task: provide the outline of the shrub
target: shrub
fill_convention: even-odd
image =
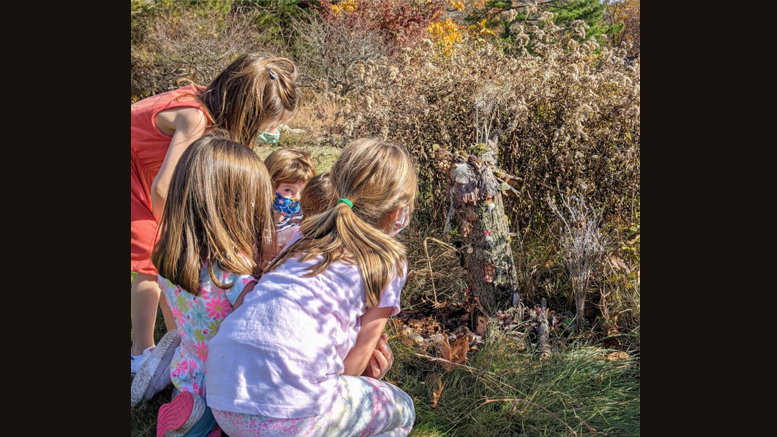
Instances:
[[[254,21],[257,14],[257,9],[235,6],[230,8],[230,3],[216,2],[204,2],[199,5],[192,6],[185,3],[156,2],[138,9],[138,14],[133,16],[133,40],[131,46],[131,95],[134,100],[176,88],[178,79],[187,78],[202,84],[207,84],[232,61],[242,53],[258,51],[277,52],[277,47],[268,46]]]
[[[447,207],[446,175],[436,167],[435,151],[440,147],[470,152],[475,144],[490,139],[498,143],[500,151],[499,167],[521,179],[513,187],[518,194],[509,198],[507,204],[513,229],[527,229],[535,222],[545,223],[554,221],[545,199],[549,195],[584,195],[594,207],[603,209],[605,221],[623,216],[625,222],[632,222],[640,191],[639,155],[640,131],[640,73],[639,62],[627,63],[623,51],[601,47],[593,40],[580,44],[552,23],[547,13],[543,30],[533,25],[521,27],[518,33],[535,38],[534,54],[524,50],[517,56],[505,55],[496,44],[476,37],[466,37],[450,57],[440,56],[428,39],[423,47],[406,48],[399,57],[371,59],[362,66],[363,81],[350,92],[350,109],[345,112],[346,137],[380,136],[408,145],[418,164],[421,180],[427,181],[421,189],[420,203],[437,219]]]
[[[395,49],[406,46],[411,46],[421,38],[428,25],[439,18],[448,2],[441,0],[374,0],[368,1],[348,0],[337,2],[321,0],[321,16],[327,24],[341,23],[351,28],[370,31],[374,31],[382,37],[384,43]]]

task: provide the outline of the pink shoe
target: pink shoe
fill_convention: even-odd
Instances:
[[[206,406],[202,397],[194,395],[189,392],[182,392],[169,403],[161,406],[158,414],[157,429],[157,437],[184,437],[199,422],[205,412]]]

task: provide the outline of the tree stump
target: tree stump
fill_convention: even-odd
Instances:
[[[520,301],[518,281],[510,241],[509,230],[503,202],[503,190],[510,189],[509,185],[500,183],[493,172],[496,162],[497,150],[492,142],[488,145],[478,145],[474,148],[483,152],[478,155],[474,154],[465,157],[461,154],[453,155],[444,151],[436,156],[440,160],[449,160],[449,165],[451,208],[446,229],[458,228],[458,234],[455,239],[463,255],[463,263],[469,274],[471,291],[477,297],[488,316],[493,317],[498,309],[504,308]]]

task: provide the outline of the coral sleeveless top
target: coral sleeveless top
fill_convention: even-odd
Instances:
[[[157,271],[151,263],[150,257],[156,238],[157,223],[151,211],[151,186],[162,165],[172,138],[164,134],[155,125],[157,114],[163,111],[186,107],[196,108],[206,113],[204,107],[194,96],[199,94],[206,88],[190,85],[178,89],[143,99],[131,105],[131,271],[148,274],[156,275]]]

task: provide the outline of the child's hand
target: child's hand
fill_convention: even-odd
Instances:
[[[393,365],[394,359],[393,353],[387,341],[388,337],[384,332],[379,339],[377,347],[374,351],[369,363],[362,376],[370,377],[379,380],[384,378]]]

